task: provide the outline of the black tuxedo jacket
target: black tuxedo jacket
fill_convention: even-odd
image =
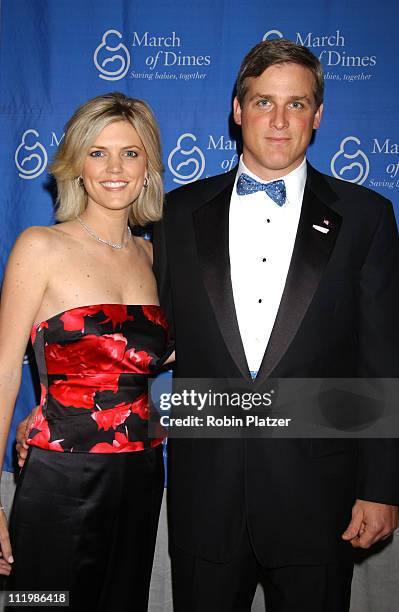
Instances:
[[[206,559],[222,563],[231,559],[244,529],[248,529],[257,557],[264,566],[324,563],[351,555],[352,547],[340,538],[351,518],[351,508],[356,498],[392,504],[399,504],[399,448],[397,440],[301,439],[191,439],[169,441],[169,515],[171,544]],[[371,190],[323,175],[308,165],[308,174],[294,251],[280,307],[258,376],[260,382],[270,377],[398,377],[399,368],[399,248],[397,230],[391,203]],[[229,205],[236,170],[179,188],[168,195],[163,221],[154,228],[154,264],[161,302],[174,326],[177,359],[175,375],[182,378],[250,378],[236,317],[230,275],[228,232]],[[325,218],[329,220],[329,233],[314,231],[312,224],[322,225]]]

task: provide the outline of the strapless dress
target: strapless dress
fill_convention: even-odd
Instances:
[[[40,407],[29,432],[29,452],[18,481],[10,523],[10,531],[14,562],[8,585],[9,590],[36,591],[68,591],[70,612],[108,612],[113,609],[122,612],[146,612],[158,520],[164,485],[162,440],[148,438],[148,376],[156,374],[172,349],[168,350],[168,326],[159,306],[102,304],[68,309],[33,327],[31,337],[37,362],[41,387]]]
[[[29,432],[28,444],[44,449],[62,452],[114,453],[139,451],[160,444],[162,439],[148,439],[148,402],[147,387],[148,377],[155,374],[167,356],[168,324],[159,306],[100,304],[69,309],[50,318],[33,327],[31,337],[40,378],[41,392],[40,408]]]

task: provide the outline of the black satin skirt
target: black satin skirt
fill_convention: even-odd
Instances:
[[[161,445],[153,449],[129,453],[109,454],[63,453],[31,448],[19,479],[10,522],[10,531],[14,562],[12,572],[7,585],[7,590],[50,591],[69,591],[70,610],[90,612],[143,612],[147,611],[150,580],[160,507],[162,499],[164,480],[162,449]]]

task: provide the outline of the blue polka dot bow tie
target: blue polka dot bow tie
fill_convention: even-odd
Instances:
[[[283,206],[286,201],[286,189],[284,180],[278,180],[267,183],[261,183],[250,177],[249,175],[242,173],[239,177],[236,187],[238,195],[246,195],[261,191],[265,191],[270,198],[279,206]]]

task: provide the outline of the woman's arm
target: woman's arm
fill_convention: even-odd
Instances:
[[[0,472],[2,468],[6,445],[15,403],[20,384],[23,359],[33,323],[42,302],[48,281],[49,259],[51,251],[49,243],[50,237],[46,228],[29,228],[20,235],[13,248],[8,261],[4,278],[0,307]],[[8,534],[7,521],[2,507],[0,513],[0,544],[2,555],[0,562],[0,574],[9,574],[12,560],[12,553]]]

